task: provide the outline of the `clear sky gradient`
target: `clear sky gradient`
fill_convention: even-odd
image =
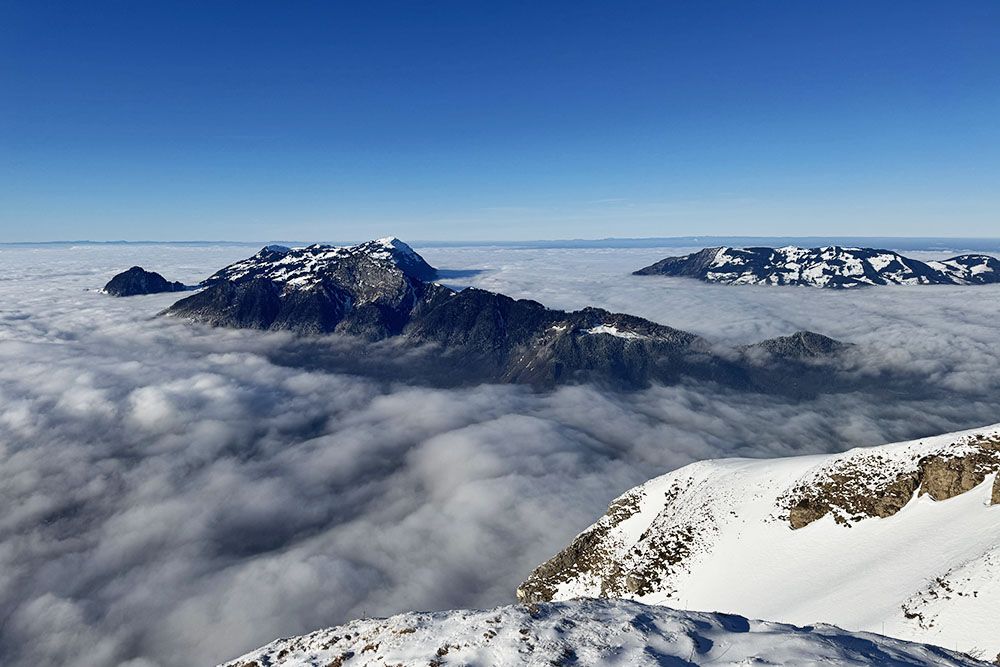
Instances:
[[[791,235],[1000,236],[1000,2],[701,0],[646,2],[151,2],[0,2],[0,241],[107,239],[351,240],[391,234],[410,239],[462,240],[694,235]]]

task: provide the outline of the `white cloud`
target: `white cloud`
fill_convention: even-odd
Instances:
[[[764,456],[826,451],[995,422],[1000,411],[1000,333],[995,326],[1000,291],[990,288],[868,291],[847,296],[796,290],[747,290],[626,276],[628,271],[664,254],[658,251],[552,251],[443,249],[426,252],[428,259],[448,268],[488,268],[475,282],[559,307],[593,304],[633,312],[725,342],[745,342],[806,327],[863,344],[863,368],[915,368],[928,375],[926,390],[903,395],[839,394],[801,402],[672,386],[619,395],[576,386],[541,395],[512,385],[440,390],[340,374],[310,355],[322,347],[349,346],[344,340],[302,345],[288,334],[211,330],[150,317],[174,300],[174,295],[113,299],[92,292],[117,270],[138,263],[174,279],[194,281],[252,248],[89,248],[0,250],[0,504],[0,616],[0,650],[6,665],[75,664],[173,667],[221,660],[271,640],[366,614],[508,603],[519,580],[599,515],[612,497],[638,482],[699,458],[726,455]]]

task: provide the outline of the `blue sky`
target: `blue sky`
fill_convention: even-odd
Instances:
[[[213,2],[0,2],[0,241],[78,239],[354,240],[390,234],[412,239],[514,239],[694,235],[798,235],[999,236],[1000,197],[1000,2],[703,0],[676,2]]]

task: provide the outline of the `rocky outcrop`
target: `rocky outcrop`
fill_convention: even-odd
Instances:
[[[839,524],[847,525],[872,517],[886,518],[895,514],[908,504],[914,495],[927,495],[936,501],[946,500],[967,492],[983,483],[987,476],[1000,470],[1000,438],[979,437],[950,450],[925,456],[917,460],[914,467],[886,477],[877,457],[847,459],[790,493],[785,499],[788,522],[793,529],[802,528],[831,513]],[[994,482],[993,503],[997,501],[997,482]]]
[[[190,288],[179,282],[170,282],[158,273],[147,271],[138,266],[134,266],[129,269],[114,276],[103,288],[102,292],[112,296],[121,297],[183,291]]]
[[[606,560],[610,554],[602,546],[612,529],[639,512],[639,495],[632,493],[615,500],[609,507],[604,517],[594,527],[576,537],[572,543],[551,559],[537,567],[528,578],[516,591],[517,599],[522,602],[540,602],[553,599],[559,581],[567,579],[566,574],[572,572],[574,576],[599,574],[607,565]],[[602,590],[607,594],[616,587],[615,577],[602,578]]]
[[[793,529],[802,528],[827,515],[836,507],[843,512],[834,514],[835,521],[844,525],[866,518],[878,517],[883,518],[894,515],[910,501],[919,484],[918,474],[914,473],[901,474],[889,484],[869,490],[864,489],[859,479],[852,478],[853,471],[848,470],[831,476],[828,480],[808,489],[801,490],[801,497],[788,509],[788,522]]]
[[[991,504],[996,505],[1000,505],[1000,474],[999,472],[995,478],[992,491]]]
[[[629,551],[620,536],[632,530],[631,525],[622,525],[631,519],[642,523],[641,506],[650,496],[650,491],[642,487],[631,490],[614,501],[604,516],[593,526],[579,535],[569,546],[545,563],[538,566],[515,591],[521,602],[538,602],[563,598],[558,591],[563,585],[582,580],[593,582],[593,590],[586,593],[609,597],[640,597],[654,593],[669,593],[671,577],[684,569],[685,561],[701,548],[715,529],[718,519],[713,508],[707,505],[687,506],[684,495],[692,490],[690,480],[682,477],[673,481],[659,496],[663,505],[658,520],[641,532],[639,539],[643,548]]]
[[[983,444],[984,450],[963,456],[933,456],[922,461],[919,474],[921,495],[926,494],[938,501],[945,500],[967,492],[981,484],[988,475],[1000,471],[1000,442],[995,441]]]
[[[685,256],[669,257],[634,272],[635,275],[661,275],[693,278],[715,283],[739,285],[802,285],[837,289],[877,285],[976,285],[1000,282],[1000,260],[987,255],[967,254],[936,262],[925,263],[889,250],[833,246],[814,248],[788,247],[779,248],[759,247],[740,248],[724,247],[708,248]]]

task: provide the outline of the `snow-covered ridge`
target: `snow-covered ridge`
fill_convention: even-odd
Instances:
[[[864,630],[967,650],[984,649],[991,658],[1000,652],[1000,635],[996,634],[995,613],[1000,603],[1000,431],[999,426],[829,455],[766,460],[730,459],[700,462],[654,479],[621,495],[599,521],[579,535],[564,551],[536,569],[517,591],[525,601],[564,600],[582,596],[619,596],[650,603],[719,610],[794,623],[809,623],[819,619],[853,630]]]
[[[973,254],[975,255],[963,255],[945,260],[927,262],[932,268],[955,279],[960,284],[976,284],[997,282],[1000,274],[1000,261],[994,256]]]
[[[445,665],[505,666],[512,665],[623,665],[638,666],[687,665],[908,665],[912,667],[985,667],[986,663],[938,647],[916,644],[873,634],[851,633],[829,625],[799,627],[724,614],[682,611],[621,600],[590,600],[503,607],[490,610],[462,610],[431,613],[408,613],[385,619],[366,619],[288,639],[280,639],[231,662],[224,667],[345,667],[405,665],[441,667]]]
[[[779,248],[755,247],[748,248],[716,247],[679,257],[670,257],[635,272],[636,275],[664,275],[694,277],[709,282],[737,285],[802,285],[832,288],[842,288],[878,285],[962,285],[1000,282],[1000,260],[989,255],[967,254],[940,261],[927,263],[904,256],[889,250],[834,246],[811,248],[787,246]]]
[[[236,282],[252,279],[267,279],[283,285],[287,289],[298,289],[311,287],[321,282],[325,274],[337,267],[340,262],[351,259],[365,259],[383,265],[398,268],[410,277],[428,281],[435,277],[437,271],[428,264],[407,244],[394,237],[386,237],[351,246],[338,246],[315,244],[305,247],[293,248],[277,245],[268,245],[253,256],[230,265],[215,273],[203,282],[203,286],[209,286],[225,281]]]

